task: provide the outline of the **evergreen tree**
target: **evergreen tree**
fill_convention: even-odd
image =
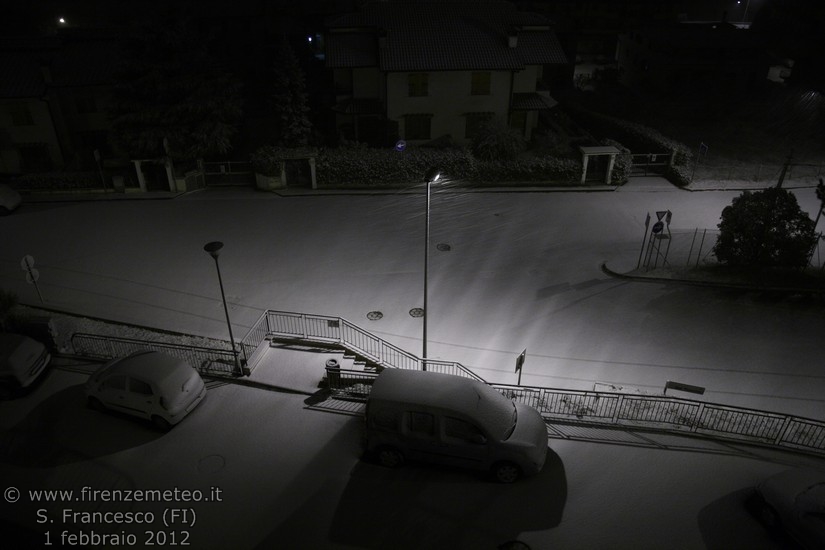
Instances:
[[[307,145],[311,132],[312,127],[308,117],[309,110],[305,76],[294,52],[287,40],[282,38],[275,62],[272,105],[279,126],[275,144],[286,147],[295,147]]]

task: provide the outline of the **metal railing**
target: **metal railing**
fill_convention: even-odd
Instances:
[[[671,396],[657,396],[490,384],[509,398],[535,408],[549,422],[564,421],[609,427],[630,427],[694,435],[825,455],[825,421],[760,410],[709,403]],[[425,362],[428,370],[467,377],[484,382],[482,378],[457,362],[422,360],[338,317],[266,310],[241,341],[242,352],[247,359],[255,358],[268,336],[280,336],[338,345],[384,368],[420,369]],[[235,366],[232,351],[192,346],[76,333],[70,339],[76,354],[102,358],[112,358],[147,349],[161,351],[183,359],[200,372],[231,375]],[[377,373],[365,371],[327,368],[328,388],[335,393],[354,399],[366,399]]]
[[[379,367],[413,369],[423,369],[462,376],[479,380],[483,379],[459,363],[439,360],[423,360],[380,338],[350,322],[340,317],[271,310],[267,310],[241,340],[241,347],[250,369],[254,367],[260,355],[258,351],[260,345],[269,336],[292,338],[314,342],[338,345]]]
[[[231,351],[180,344],[167,343],[82,333],[74,333],[71,338],[71,343],[74,353],[82,356],[109,359],[126,356],[137,351],[150,350],[159,351],[184,360],[191,366],[203,374],[230,376],[234,374],[235,366],[234,356]]]
[[[825,422],[811,419],[759,410],[736,407],[665,396],[641,396],[607,392],[560,390],[538,387],[526,387],[492,384],[507,397],[537,409],[547,421],[571,421],[603,426],[623,426],[693,434],[789,449],[825,454]]]

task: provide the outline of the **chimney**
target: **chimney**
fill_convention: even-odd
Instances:
[[[513,48],[517,47],[518,43],[518,32],[516,28],[511,28],[508,34],[508,47]]]

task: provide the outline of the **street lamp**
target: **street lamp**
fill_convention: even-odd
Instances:
[[[438,169],[434,167],[428,170],[425,176],[426,182],[426,200],[425,223],[424,256],[424,274],[423,319],[422,370],[427,370],[426,360],[427,356],[427,324],[428,306],[427,302],[428,296],[427,284],[428,278],[429,248],[429,240],[430,230],[429,225],[431,190],[431,184],[438,181],[442,175]]]
[[[210,254],[215,261],[218,277],[222,300],[229,332],[231,346],[233,351],[235,368],[237,374],[242,375],[244,372],[241,367],[237,351],[235,347],[234,339],[230,320],[220,271],[219,267],[218,258],[220,251],[223,247],[223,243],[218,241],[212,241],[203,246],[203,250]]]

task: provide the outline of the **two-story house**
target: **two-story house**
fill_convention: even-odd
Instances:
[[[97,159],[111,155],[108,137],[110,125],[106,112],[112,80],[111,76],[116,60],[109,41],[67,41],[58,37],[14,38],[0,42],[0,173],[21,173],[71,169],[87,170],[96,167]]]
[[[361,11],[331,18],[326,21],[326,67],[332,70],[336,94],[336,126],[340,136],[359,141],[385,144],[400,138],[413,145],[449,135],[456,143],[467,143],[484,121],[497,117],[529,139],[538,122],[538,113],[555,105],[544,80],[546,68],[566,64],[567,60],[548,19],[541,15],[519,12],[513,4],[500,0],[482,0],[474,2],[378,2],[365,5]]]

